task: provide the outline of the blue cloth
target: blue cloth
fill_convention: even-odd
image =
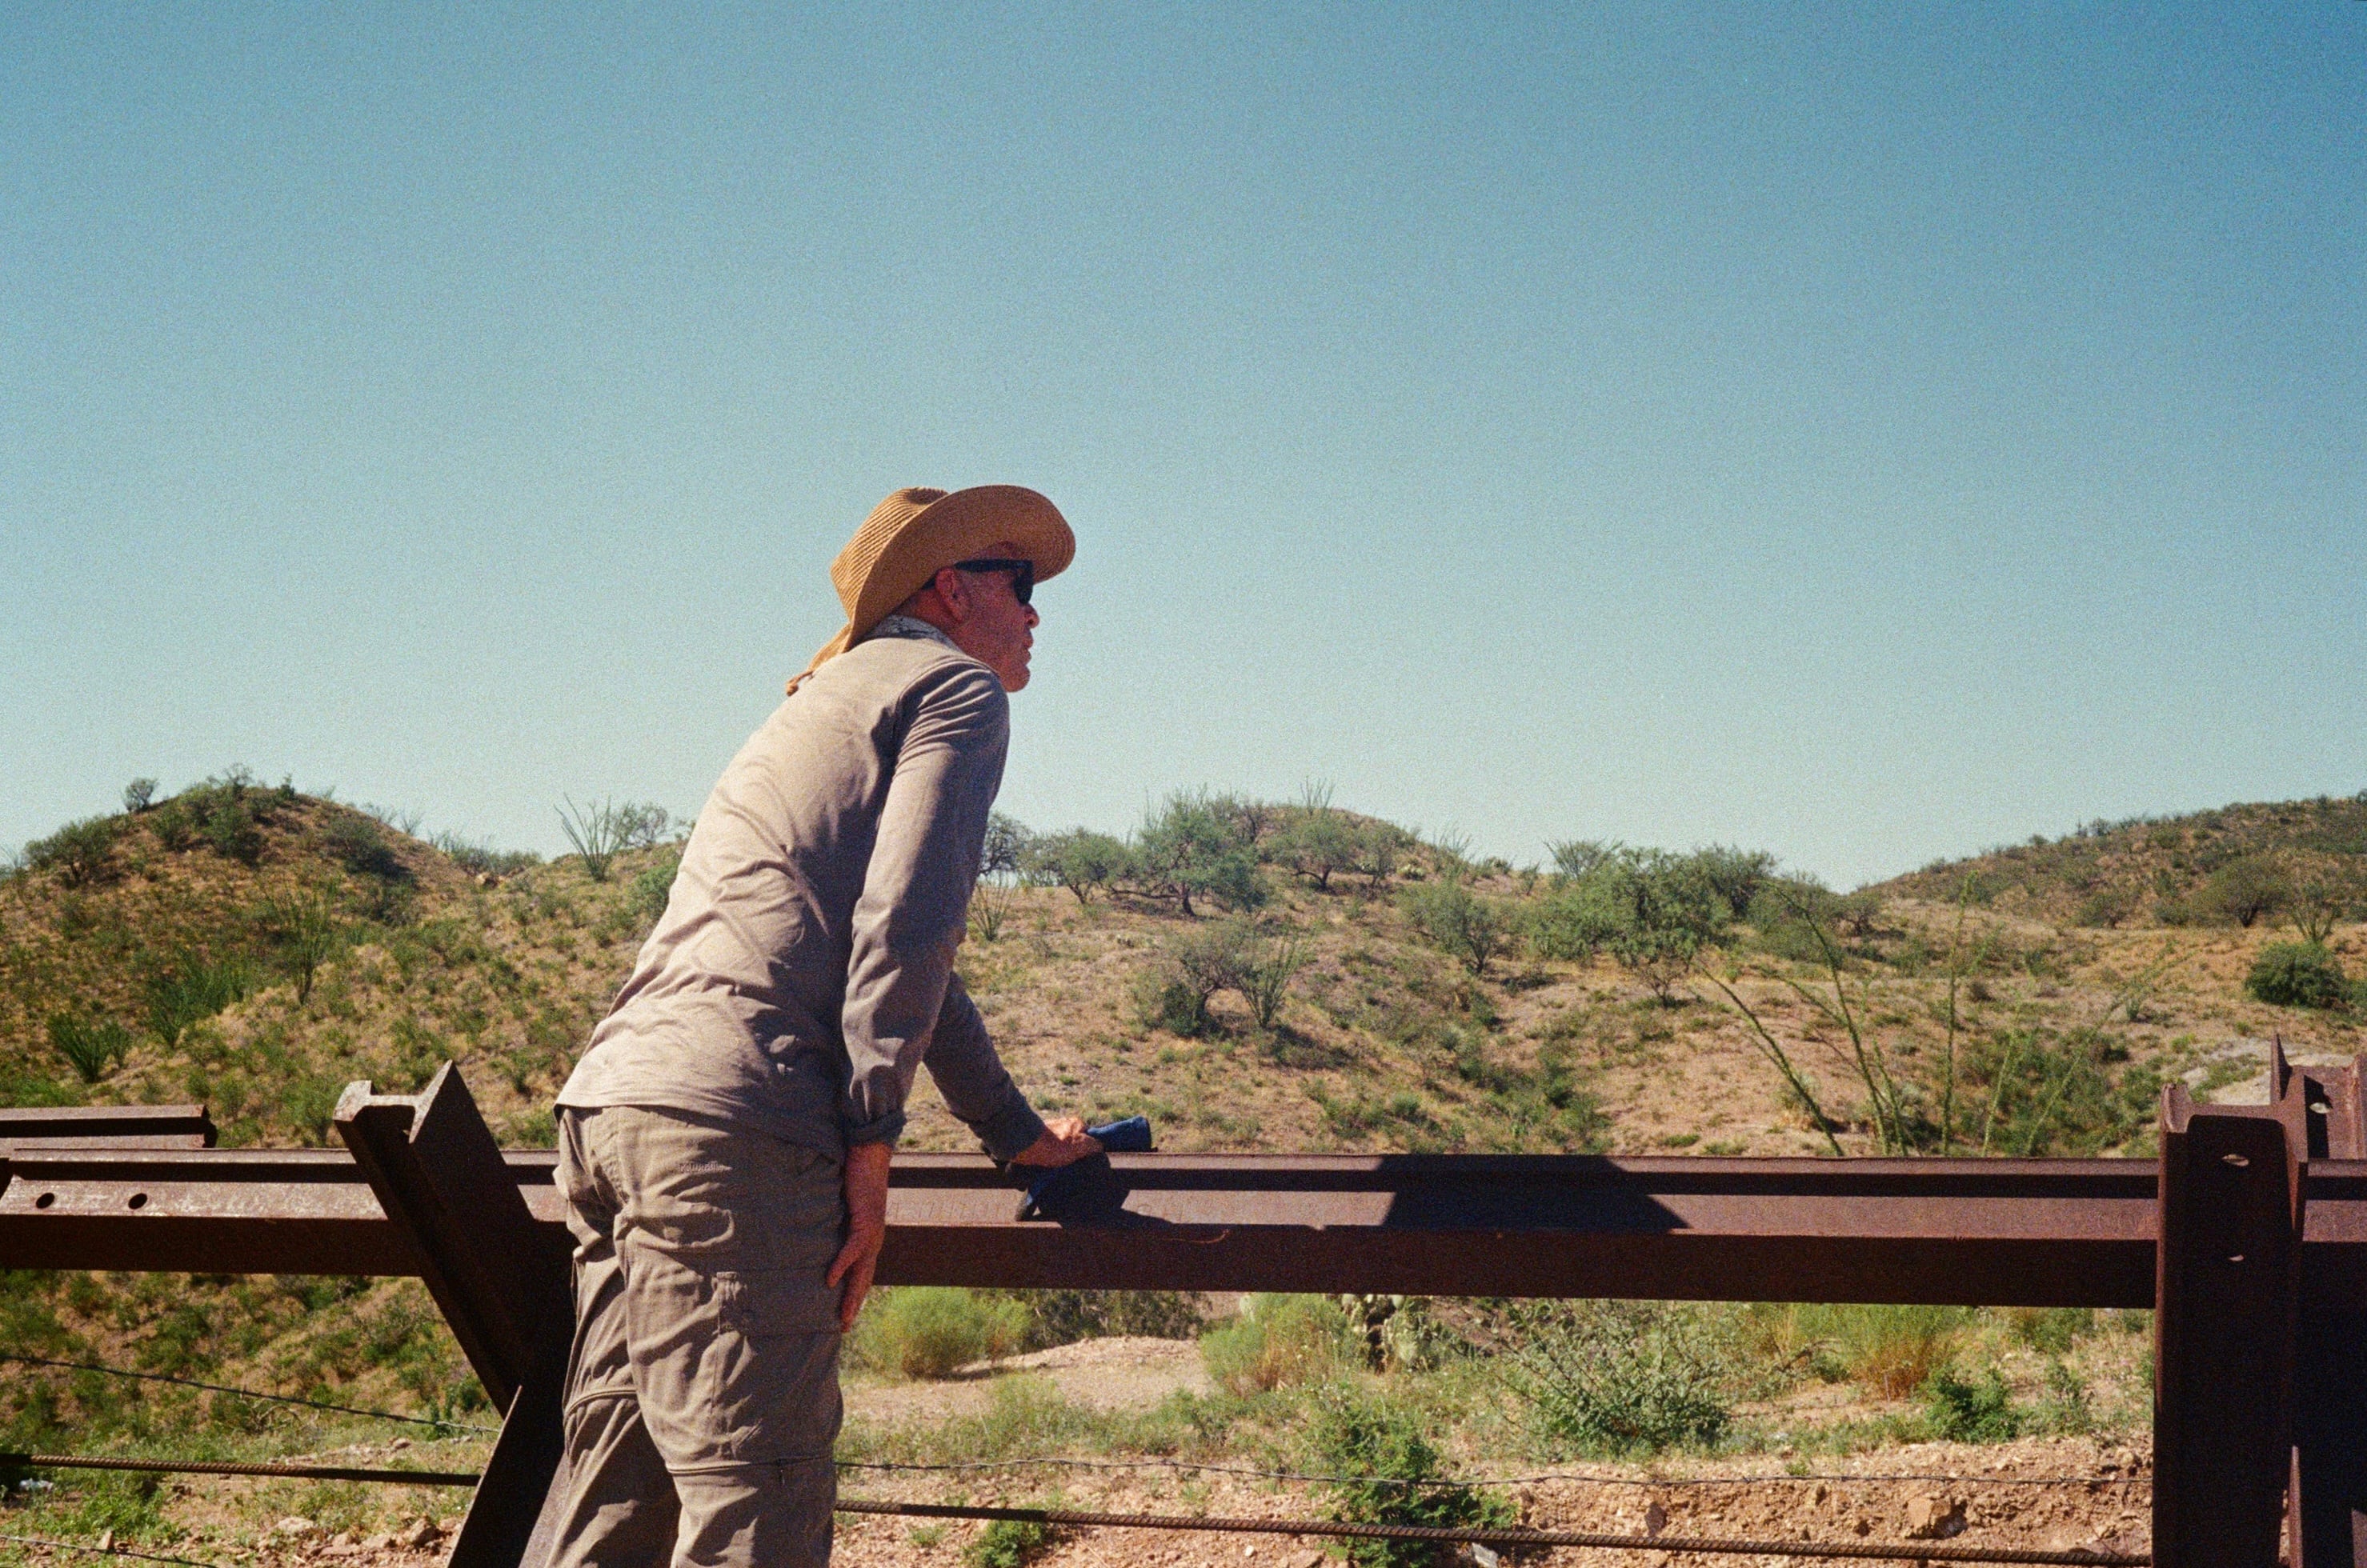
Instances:
[[[1138,1114],[1104,1125],[1088,1129],[1088,1134],[1101,1143],[1106,1152],[1117,1153],[1150,1152],[1153,1147],[1151,1127],[1146,1116]]]
[[[1027,1186],[1018,1209],[1018,1218],[1053,1217],[1047,1212],[1061,1199],[1064,1189],[1073,1188],[1091,1179],[1089,1173],[1107,1170],[1106,1153],[1150,1152],[1153,1146],[1152,1129],[1146,1116],[1138,1114],[1090,1129],[1087,1133],[1104,1145],[1104,1156],[1093,1156],[1040,1174]]]

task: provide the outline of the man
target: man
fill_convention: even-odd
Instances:
[[[1010,694],[1025,686],[1036,614],[1031,592],[1071,561],[1073,535],[1047,498],[1016,486],[900,490],[882,502],[832,563],[832,577],[849,620],[730,764],[697,817],[666,908],[560,1099],[561,1180],[574,1239],[577,1323],[566,1386],[566,1477],[555,1564],[812,1565],[829,1559],[839,1410],[836,1354],[869,1289],[884,1234],[889,1167],[915,1071],[925,1062],[947,1105],[1000,1159],[1056,1168],[1099,1149],[1077,1121],[1044,1123],[1013,1086],[952,966],[1004,761]]]

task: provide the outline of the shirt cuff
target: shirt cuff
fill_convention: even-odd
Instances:
[[[1048,1131],[1042,1119],[1025,1100],[1014,1098],[1014,1104],[983,1121],[969,1124],[993,1159],[1006,1163],[1036,1143]]]
[[[842,1122],[844,1142],[850,1146],[866,1144],[885,1144],[892,1146],[899,1141],[907,1122],[906,1113],[900,1110],[861,1123]]]

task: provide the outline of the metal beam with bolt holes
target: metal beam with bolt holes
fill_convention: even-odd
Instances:
[[[1739,1159],[1498,1156],[1111,1156],[1081,1173],[1053,1220],[1019,1221],[1009,1180],[980,1156],[910,1155],[897,1160],[880,1282],[1013,1287],[1261,1290],[2140,1307],[2153,1303],[2159,1168],[2142,1160]],[[429,1264],[413,1232],[391,1220],[351,1152],[96,1146],[62,1120],[58,1137],[0,1144],[0,1267],[424,1276]],[[2305,1302],[2339,1308],[2367,1303],[2367,1160],[2311,1160],[2300,1280]],[[568,1250],[552,1154],[507,1151],[498,1163],[529,1221],[515,1241],[553,1268]]]
[[[2164,1568],[2269,1568],[2289,1534],[2295,1568],[2367,1568],[2367,1104],[2360,1069],[2294,1069],[2272,1051],[2273,1102],[2259,1108],[2194,1106],[2175,1087],[2164,1095],[2161,1161],[1619,1158],[1531,1156],[1116,1156],[1084,1163],[1024,1222],[1009,1178],[977,1156],[905,1156],[896,1163],[880,1282],[1030,1288],[1240,1290],[2157,1308],[2156,1561]],[[344,1151],[222,1151],[196,1106],[0,1112],[0,1267],[413,1276],[425,1278],[507,1419],[453,1561],[462,1568],[507,1568],[541,1560],[557,1458],[557,1377],[567,1337],[566,1236],[551,1154],[500,1151],[448,1066],[420,1096],[379,1096],[353,1085],[337,1110]]]

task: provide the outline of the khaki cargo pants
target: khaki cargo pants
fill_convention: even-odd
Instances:
[[[821,1568],[830,1557],[835,1484],[832,1451],[841,1419],[836,1293],[822,1281],[843,1235],[842,1170],[835,1161],[763,1134],[684,1113],[617,1107],[560,1112],[560,1180],[574,1240],[575,1329],[565,1395],[566,1475],[551,1568]]]

